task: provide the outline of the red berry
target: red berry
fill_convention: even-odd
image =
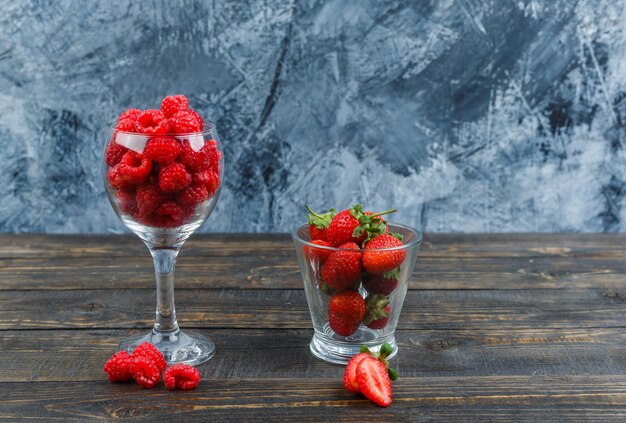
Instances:
[[[357,366],[356,373],[358,383],[360,391],[366,397],[378,405],[385,407],[389,406],[392,402],[392,394],[391,381],[386,366],[380,361],[372,357],[368,357],[361,360]]]
[[[338,246],[349,242],[353,242],[359,244],[364,241],[367,235],[365,232],[359,237],[354,237],[353,233],[360,223],[357,219],[352,216],[351,209],[341,211],[335,216],[330,223],[327,230],[327,237],[329,242],[334,246]]]
[[[197,113],[187,110],[185,111],[179,111],[172,116],[168,119],[170,128],[173,133],[182,134],[194,133],[201,132],[203,123],[200,120],[199,122]]]
[[[396,288],[398,284],[398,278],[400,271],[400,267],[380,275],[376,275],[368,273],[365,273],[362,278],[363,287],[367,290],[369,294],[377,294],[390,295]]]
[[[156,385],[160,378],[160,373],[158,366],[152,359],[144,355],[133,357],[132,363],[130,368],[132,376],[138,384],[145,388],[151,388]]]
[[[123,132],[138,133],[142,131],[139,129],[139,125],[136,119],[129,118],[119,119],[116,125],[116,130],[119,131]]]
[[[368,327],[372,329],[382,329],[387,326],[391,311],[389,299],[383,295],[379,294],[367,296],[365,303],[366,303],[366,313],[363,319],[363,323]]]
[[[157,224],[157,226],[168,227],[175,227],[180,226],[183,222],[184,212],[182,208],[174,202],[169,201],[162,204],[155,210],[155,214],[159,217],[155,221]]]
[[[367,357],[371,358],[372,356],[368,353],[361,353],[354,356],[348,363],[345,369],[343,383],[344,381],[344,386],[349,392],[359,393],[360,391],[356,374],[356,370],[358,365],[363,359]]]
[[[200,372],[194,367],[183,364],[176,364],[166,369],[163,377],[166,387],[171,390],[176,389],[188,390],[196,388],[200,381]]]
[[[138,118],[138,127],[140,132],[150,135],[160,135],[169,133],[170,127],[169,122],[161,110],[155,109],[149,109],[142,112],[141,113]]]
[[[194,110],[188,110],[189,113],[196,118],[197,121],[200,129],[201,131],[204,127],[204,121],[200,114]]]
[[[193,150],[188,140],[184,140],[182,151],[178,158],[178,161],[186,166],[187,169],[191,172],[197,172],[206,170],[210,167],[209,156],[204,147],[197,152]]]
[[[328,287],[328,288],[339,291],[350,288],[360,281],[361,273],[361,253],[358,246],[353,243],[347,243],[340,246],[340,250],[331,253],[322,266],[320,271],[322,279]]]
[[[194,184],[199,185],[206,187],[209,196],[211,196],[216,192],[219,187],[220,183],[220,179],[218,174],[211,170],[207,170],[203,171],[197,172],[192,175]]]
[[[207,140],[202,150],[205,151],[208,157],[209,165],[209,169],[215,172],[215,173],[219,173],[219,169],[220,161],[222,154],[217,148],[217,142],[214,140]]]
[[[129,150],[125,153],[120,162],[116,167],[119,171],[120,176],[127,182],[130,184],[140,184],[146,180],[152,170],[152,161],[146,157]]]
[[[324,263],[333,251],[330,249],[318,248],[311,246],[304,246],[303,251],[304,255],[307,260],[316,262],[320,264]],[[310,243],[326,247],[332,247],[331,244],[326,241],[320,240],[314,240]]]
[[[116,193],[116,197],[118,201],[120,210],[124,213],[133,215],[137,213],[137,205],[135,197],[135,190],[133,186],[128,187],[121,187]]]
[[[383,274],[392,270],[400,266],[406,257],[406,251],[403,249],[379,250],[384,249],[400,247],[404,244],[397,238],[387,233],[383,233],[368,241],[363,252],[363,266],[366,271],[373,274]]]
[[[160,164],[166,164],[175,160],[182,150],[182,148],[176,139],[165,137],[156,137],[149,140],[143,152],[143,155]]]
[[[108,166],[112,167],[117,165],[128,150],[127,148],[113,141],[106,148],[105,157],[105,161]]]
[[[357,330],[365,314],[366,309],[364,300],[361,296],[358,291],[344,291],[334,295],[329,302],[329,324],[332,330],[337,334],[343,336],[350,336]]]
[[[133,358],[140,357],[147,357],[151,359],[155,363],[160,373],[168,366],[163,355],[154,345],[148,342],[144,342],[139,345],[133,350],[132,355]]]
[[[158,180],[159,186],[162,192],[169,193],[179,191],[191,184],[191,176],[187,171],[184,165],[177,162],[174,162],[160,168]]]
[[[161,103],[161,110],[167,119],[178,112],[188,110],[189,104],[187,97],[179,94],[180,95],[168,96],[163,99]]]
[[[177,196],[177,200],[181,205],[186,206],[193,207],[205,201],[209,198],[209,194],[205,186],[196,184],[194,183],[181,191]]]
[[[147,217],[160,205],[167,200],[167,196],[162,193],[157,185],[151,182],[147,182],[137,187],[136,192],[136,200],[138,209],[141,216]]]
[[[118,119],[118,121],[120,121],[126,119],[130,119],[136,121],[137,121],[142,111],[140,109],[134,108],[130,108],[132,109],[128,109],[121,113]]]
[[[128,185],[128,183],[120,171],[119,165],[109,169],[107,175],[108,173],[108,178],[110,185],[114,188],[120,188],[124,187]]]
[[[108,380],[112,382],[127,381],[132,377],[131,372],[132,357],[125,351],[119,351],[109,358],[102,369],[107,373]]]
[[[308,217],[309,229],[309,233],[312,240],[319,240],[328,241],[327,234],[328,227],[334,216],[334,211],[332,208],[329,212],[323,213],[317,213],[312,210],[309,206],[305,206],[309,212]]]

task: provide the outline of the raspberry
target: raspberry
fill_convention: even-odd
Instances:
[[[137,121],[142,111],[138,109],[134,108],[130,108],[132,109],[128,109],[121,113],[118,119],[118,121],[129,118],[130,119]]]
[[[121,188],[127,185],[127,182],[122,175],[120,171],[119,166],[111,167],[108,171],[108,177],[110,185],[114,188]]]
[[[122,178],[127,182],[131,184],[140,184],[146,180],[152,170],[152,161],[146,157],[129,150],[123,157],[117,167]]]
[[[112,142],[106,147],[105,157],[105,161],[107,165],[112,167],[118,164],[121,160],[124,155],[128,150],[127,148],[121,145],[114,142]]]
[[[137,205],[135,197],[135,191],[133,187],[123,187],[116,192],[116,196],[118,200],[120,210],[124,213],[133,215],[137,213]]]
[[[212,196],[216,192],[219,187],[220,180],[219,175],[215,172],[211,170],[207,170],[199,172],[193,173],[192,177],[193,181],[193,184],[198,185],[204,186],[207,190],[208,196]]]
[[[148,342],[144,342],[139,345],[133,350],[132,355],[133,358],[140,357],[147,357],[153,360],[159,371],[162,372],[167,366],[167,364],[162,353],[152,344]]]
[[[125,351],[119,351],[109,358],[104,365],[103,369],[107,374],[108,379],[112,382],[127,381],[132,377],[131,372],[131,365],[133,361],[132,357]]]
[[[171,390],[176,389],[188,390],[196,388],[200,381],[200,372],[194,367],[184,364],[175,364],[167,369],[163,377],[166,387]]]
[[[165,137],[157,137],[149,140],[143,152],[143,155],[160,164],[166,164],[175,160],[182,150],[182,148],[178,142],[174,139]]]
[[[194,152],[188,140],[183,141],[183,147],[178,159],[179,162],[185,165],[186,168],[191,172],[197,172],[208,169],[210,164],[209,161],[209,156],[206,151],[204,146],[199,152]]]
[[[142,112],[141,113],[138,118],[138,127],[140,132],[151,135],[165,134],[169,132],[170,127],[169,123],[165,116],[161,110],[155,109],[149,109]]]
[[[165,166],[161,167],[159,171],[159,176],[158,180],[159,186],[162,192],[167,193],[179,191],[187,186],[191,183],[191,177],[182,164],[175,162]]]
[[[136,192],[136,197],[135,197],[139,213],[142,216],[148,216],[168,198],[163,194],[155,183],[149,182],[137,187]]]
[[[171,202],[166,202],[161,205],[156,209],[155,214],[159,217],[155,220],[156,226],[172,227],[176,227],[181,225],[183,221],[184,213],[183,209],[175,203],[170,201]]]
[[[222,154],[217,148],[217,144],[215,140],[207,140],[205,145],[202,150],[206,152],[209,161],[209,165],[212,170],[217,173],[219,172],[219,164]]]
[[[175,95],[173,96],[168,96],[163,99],[161,103],[161,110],[164,114],[166,118],[169,118],[175,114],[180,111],[184,111],[188,110],[189,104],[187,97],[183,95]]]
[[[147,356],[141,355],[143,356],[132,357],[132,362],[130,370],[132,376],[138,384],[145,388],[152,388],[159,381],[160,375],[159,368],[153,360]]]
[[[197,113],[187,110],[185,111],[180,111],[175,114],[169,118],[169,122],[171,130],[174,133],[181,134],[199,132],[202,130],[202,122],[198,120]]]
[[[196,118],[197,121],[199,126],[199,130],[201,131],[204,127],[204,121],[200,114],[194,110],[189,110],[189,113]]]
[[[119,131],[126,132],[137,133],[141,132],[138,126],[138,122],[134,119],[129,118],[125,118],[118,121],[116,126],[116,130]]]
[[[205,201],[209,198],[209,194],[207,190],[205,185],[199,184],[194,184],[187,187],[178,194],[177,200],[180,204],[184,206],[193,207]]]

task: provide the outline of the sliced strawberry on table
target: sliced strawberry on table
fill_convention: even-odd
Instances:
[[[359,362],[356,371],[356,377],[360,391],[368,399],[380,406],[386,407],[392,404],[392,392],[391,381],[385,364],[376,358],[370,357],[366,357]]]
[[[347,243],[338,247],[342,250],[332,252],[322,266],[320,271],[321,277],[325,284],[330,288],[339,291],[351,288],[360,281],[361,273],[361,253],[358,245],[351,243]]]
[[[356,370],[358,365],[363,359],[373,357],[368,353],[359,353],[353,357],[348,363],[344,373],[344,378],[343,380],[344,386],[348,391],[358,393],[360,392],[359,386],[356,374]]]
[[[406,251],[402,249],[380,250],[400,247],[404,245],[398,237],[387,233],[383,233],[368,241],[363,252],[363,267],[367,272],[380,275],[390,271],[400,266],[406,257]]]
[[[330,209],[327,213],[317,213],[314,211],[307,205],[306,208],[309,212],[308,217],[309,229],[309,233],[311,237],[311,240],[319,240],[328,241],[327,236],[327,229],[335,215],[334,213],[334,209]]]
[[[344,291],[334,295],[329,302],[329,324],[332,330],[337,334],[343,336],[350,336],[357,330],[365,314],[365,302],[359,292],[350,290],[351,291]]]

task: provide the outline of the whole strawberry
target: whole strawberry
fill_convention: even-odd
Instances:
[[[328,227],[331,221],[335,217],[334,209],[330,209],[327,213],[315,213],[307,204],[306,208],[309,212],[308,216],[309,230],[310,235],[312,240],[317,240],[328,241],[327,234]]]
[[[361,253],[359,247],[353,243],[347,243],[340,246],[341,251],[336,251],[331,253],[322,265],[320,270],[321,278],[328,288],[339,291],[351,288],[360,281],[361,273]]]
[[[386,272],[381,275],[366,273],[362,276],[363,287],[367,290],[369,294],[377,294],[390,295],[396,288],[398,284],[398,279],[400,271],[399,267],[388,272]]]
[[[380,216],[386,214],[394,212],[396,210],[390,210],[378,213],[363,212],[361,205],[357,204],[352,208],[339,212],[331,221],[326,232],[327,240],[334,246],[338,246],[349,242],[353,242],[359,245],[363,242],[379,234],[385,233],[386,229],[386,224]]]
[[[351,291],[344,291],[334,295],[329,302],[329,324],[332,330],[337,334],[343,336],[350,336],[357,330],[365,314],[366,309],[364,300],[358,291],[349,290]]]
[[[395,248],[404,246],[402,242],[398,237],[385,233],[383,233],[368,241],[363,252],[363,266],[366,271],[373,274],[381,275],[394,269],[400,266],[406,257],[406,250]],[[392,249],[390,250],[379,250],[381,249]]]
[[[312,247],[314,246],[304,246],[303,251],[306,258],[310,261],[316,262],[320,264],[323,264],[333,251],[331,249]],[[331,247],[330,243],[323,240],[317,239],[311,241],[312,244],[316,244],[322,247]]]
[[[374,294],[376,295],[371,295],[366,298],[366,313],[362,322],[368,327],[372,329],[382,329],[386,327],[389,321],[391,310],[389,299],[385,296],[380,294]]]
[[[391,381],[397,380],[397,373],[394,369],[389,367],[387,358],[393,351],[392,346],[386,343],[382,345],[378,354],[373,353],[365,346],[361,346],[361,352],[351,359],[345,369],[343,382],[346,389],[351,392],[359,392],[378,405],[386,407],[392,404],[392,390]]]

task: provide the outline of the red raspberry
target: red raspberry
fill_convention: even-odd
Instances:
[[[166,164],[175,160],[182,150],[182,148],[176,139],[164,137],[157,137],[149,140],[143,152],[143,155],[160,164]]]
[[[168,121],[162,111],[157,109],[148,109],[141,113],[138,118],[138,127],[140,132],[151,135],[160,135],[168,133],[170,126]]]
[[[178,194],[177,200],[180,204],[184,206],[193,207],[205,201],[209,198],[209,194],[207,190],[205,185],[199,184],[194,184],[187,187]]]
[[[133,360],[131,356],[125,351],[119,351],[109,358],[104,365],[103,369],[107,374],[108,379],[112,382],[127,381],[132,377],[131,372],[131,367]]]
[[[177,162],[174,162],[160,168],[158,180],[159,186],[162,192],[167,193],[179,191],[188,186],[191,182],[191,176],[187,171],[184,165]]]
[[[121,145],[116,143],[113,141],[107,146],[105,154],[105,161],[107,165],[112,167],[118,164],[121,160],[124,155],[128,150],[127,148]]]
[[[168,96],[163,99],[161,103],[161,110],[164,114],[166,118],[169,118],[175,114],[180,111],[186,111],[189,107],[189,103],[187,97],[179,94],[180,95]]]
[[[204,121],[200,114],[194,110],[189,110],[189,113],[196,118],[197,121],[199,126],[200,130],[203,130],[204,128]]]
[[[118,131],[134,133],[139,133],[141,132],[139,128],[137,120],[129,118],[125,118],[118,121],[116,126],[116,130]]]
[[[167,364],[162,353],[152,344],[148,342],[144,342],[139,345],[133,350],[132,355],[133,358],[140,357],[147,357],[154,361],[159,371],[162,372],[167,366]]]
[[[122,178],[127,182],[131,184],[140,184],[146,180],[152,170],[152,161],[146,157],[129,150],[123,157],[117,167]]]
[[[217,173],[219,172],[219,163],[222,156],[221,152],[217,148],[217,144],[215,140],[207,140],[205,145],[202,150],[205,151],[209,159],[210,169]]]
[[[208,196],[212,196],[216,192],[219,187],[220,180],[219,175],[215,172],[211,170],[207,170],[199,172],[193,173],[192,177],[194,185],[200,185],[206,188]]]
[[[179,226],[183,223],[184,211],[180,206],[175,203],[170,201],[164,203],[156,209],[155,213],[157,217],[154,222],[157,226],[170,227],[175,227]]]
[[[142,355],[142,356],[133,357],[130,369],[132,376],[138,384],[146,388],[151,388],[156,385],[160,378],[160,372],[158,367],[154,361],[147,356]]]
[[[118,121],[129,118],[136,121],[139,117],[142,111],[140,109],[134,108],[130,108],[132,109],[128,109],[121,113],[118,119]]]
[[[197,114],[192,113],[192,111],[187,110],[185,111],[180,111],[175,114],[171,117],[169,119],[170,128],[173,133],[182,134],[201,132],[203,123],[198,120]]]
[[[175,364],[167,369],[163,377],[166,387],[171,390],[176,389],[188,390],[196,388],[200,381],[200,372],[194,367],[182,363],[180,364]]]
[[[140,215],[146,217],[150,215],[157,207],[167,200],[167,198],[160,190],[157,184],[150,182],[148,182],[137,187],[136,192],[136,199],[138,210]]]
[[[120,171],[119,166],[115,166],[108,170],[108,177],[110,185],[114,188],[121,188],[127,186],[127,182]]]
[[[187,169],[191,172],[197,172],[208,169],[210,164],[209,161],[209,157],[204,147],[200,151],[196,152],[191,148],[189,141],[185,140],[183,143],[182,151],[178,157],[178,161],[186,166]]]
[[[137,205],[135,197],[135,190],[133,186],[129,187],[122,187],[116,192],[116,196],[118,200],[120,210],[124,213],[134,215],[137,213]]]

